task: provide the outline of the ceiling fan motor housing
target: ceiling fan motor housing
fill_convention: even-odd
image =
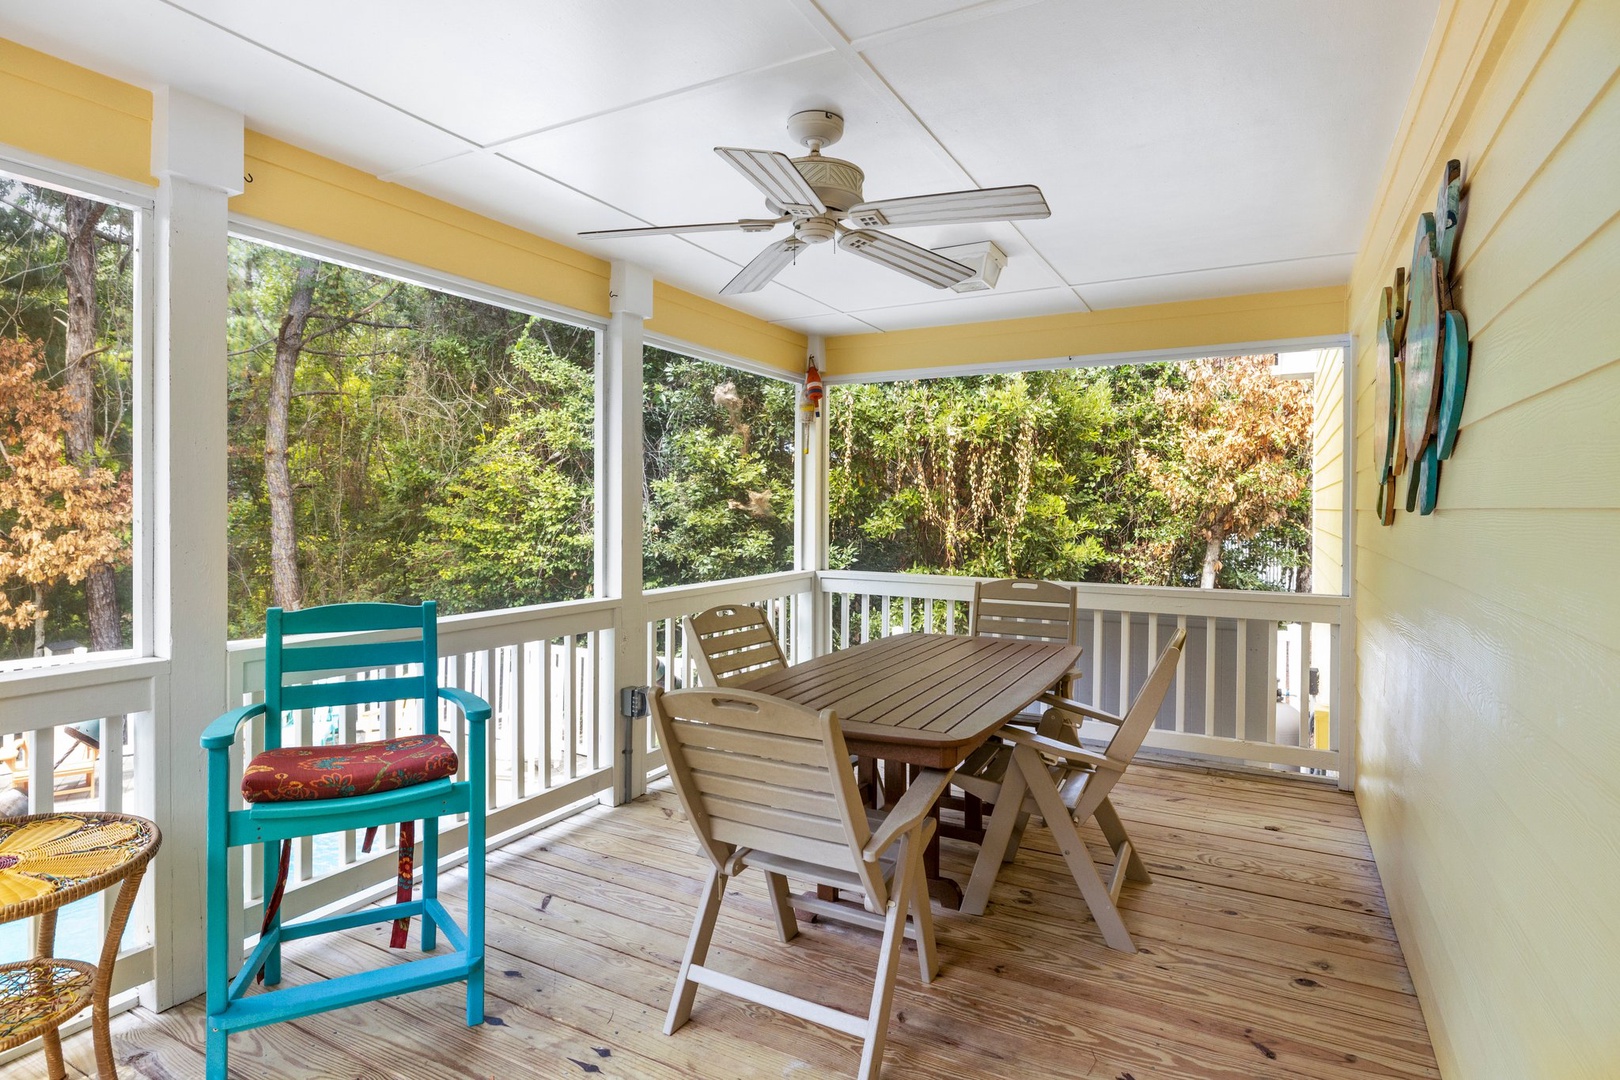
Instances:
[[[818,152],[791,160],[795,168],[830,210],[842,212],[864,201],[863,192],[864,172],[851,162],[821,156]]]

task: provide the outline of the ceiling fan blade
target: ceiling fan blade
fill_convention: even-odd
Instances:
[[[809,245],[795,237],[788,237],[767,247],[748,264],[720,290],[720,295],[734,295],[757,291],[769,283],[788,265],[793,261],[799,251]]]
[[[826,212],[827,208],[787,156],[778,152],[717,146],[714,151],[735,168],[760,190],[774,206],[794,217],[812,217]]]
[[[881,232],[859,230],[845,233],[838,241],[838,246],[937,288],[944,288],[972,277],[975,272],[972,268],[919,246]]]
[[[576,234],[581,236],[611,238],[727,231],[766,232],[791,218],[787,215],[772,219],[743,219],[733,222],[723,222],[589,231]]]
[[[846,216],[860,228],[944,224],[1049,217],[1050,210],[1040,189],[1033,184],[942,193],[893,199],[869,201],[852,207]]]

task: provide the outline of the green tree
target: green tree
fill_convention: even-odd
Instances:
[[[1144,450],[1138,452],[1137,463],[1155,489],[1164,496],[1180,535],[1203,545],[1199,582],[1202,588],[1216,588],[1223,549],[1228,540],[1247,541],[1288,520],[1291,505],[1309,490],[1311,403],[1303,383],[1278,379],[1270,373],[1275,355],[1200,359],[1189,363],[1186,386],[1176,392],[1160,391],[1156,401],[1179,430],[1177,452],[1156,457]]]
[[[793,461],[796,412],[794,388],[790,384],[650,347],[645,356],[644,458],[646,474],[645,577],[648,587],[684,584],[790,569],[793,549]]]
[[[533,337],[524,337],[511,350],[515,376],[496,392],[505,399],[505,423],[489,429],[448,489],[446,501],[427,510],[432,529],[424,533],[414,548],[422,594],[439,597],[455,610],[507,607],[588,596],[593,588],[594,531],[593,527],[594,397],[589,365],[557,356]]]

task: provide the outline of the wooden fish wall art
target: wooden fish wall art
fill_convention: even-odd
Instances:
[[[1468,377],[1469,347],[1466,320],[1454,304],[1451,282],[1452,259],[1463,218],[1461,162],[1449,160],[1443,173],[1435,210],[1419,216],[1410,270],[1397,269],[1393,284],[1383,290],[1377,328],[1376,409],[1384,420],[1377,511],[1382,524],[1392,524],[1397,510],[1400,477],[1406,475],[1405,508],[1426,516],[1436,508],[1441,465],[1455,450]]]

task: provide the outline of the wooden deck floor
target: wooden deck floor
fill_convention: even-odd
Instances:
[[[1439,1074],[1353,799],[1319,785],[1138,765],[1117,788],[1116,803],[1156,878],[1148,885],[1127,884],[1121,906],[1141,951],[1127,956],[1104,948],[1043,828],[1031,827],[1018,863],[1002,875],[986,917],[937,914],[942,977],[925,990],[908,946],[891,1025],[884,1077],[1171,1078],[1433,1077]],[[859,1053],[855,1040],[701,989],[692,1022],[671,1038],[660,1029],[692,914],[702,865],[675,797],[661,786],[633,806],[592,810],[490,856],[488,1025],[466,1030],[456,989],[443,988],[232,1037],[232,1074],[244,1077],[437,1077],[807,1078],[852,1075]],[[761,880],[747,874],[727,897],[710,962],[858,1012],[870,991],[876,934],[820,924],[781,946],[770,929]],[[201,999],[159,1016],[136,1009],[113,1024],[121,1075],[159,1080],[202,1075]],[[384,927],[290,947],[289,981],[334,975],[383,956]],[[67,1042],[72,1077],[93,1068],[89,1035]],[[944,868],[965,879],[974,849],[947,841]],[[16,1080],[44,1077],[38,1054],[7,1067]]]

